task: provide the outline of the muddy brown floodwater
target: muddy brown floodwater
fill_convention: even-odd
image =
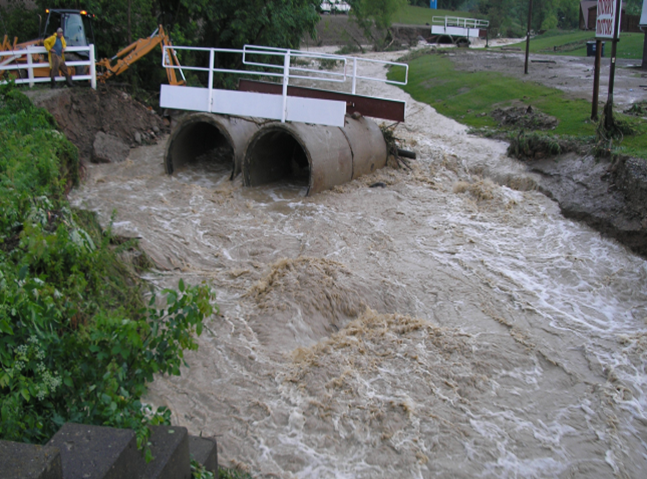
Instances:
[[[147,399],[152,405],[171,407],[174,423],[187,427],[191,433],[218,437],[220,463],[250,471],[258,478],[587,477],[645,477],[647,473],[647,262],[583,224],[563,218],[557,204],[535,190],[537,178],[507,156],[505,143],[469,136],[465,128],[392,86],[372,82],[358,87],[359,93],[407,100],[407,119],[395,133],[419,154],[412,171],[385,169],[312,197],[303,197],[304,190],[286,183],[260,188],[242,188],[240,177],[230,183],[227,171],[196,165],[168,177],[163,171],[164,144],[137,148],[123,164],[90,165],[88,181],[72,195],[74,204],[97,211],[105,224],[116,208],[115,232],[136,237],[159,267],[145,276],[157,288],[206,281],[214,286],[222,315],[208,318],[198,351],[185,355],[189,364],[180,377],[156,377]],[[369,74],[384,75],[384,68],[373,65]],[[368,188],[379,180],[385,188]]]

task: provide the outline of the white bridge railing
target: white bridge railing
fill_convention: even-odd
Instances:
[[[481,28],[485,29],[489,27],[489,21],[485,20],[470,18],[457,17],[445,16],[444,17],[438,16],[432,16],[432,25],[442,25],[445,27],[456,27],[473,29],[474,28]]]
[[[208,72],[207,88],[203,88],[162,85],[160,103],[163,108],[171,108],[274,119],[283,121],[297,121],[343,127],[346,108],[346,102],[311,98],[289,97],[287,93],[290,79],[305,79],[317,81],[343,83],[350,79],[352,94],[356,93],[357,80],[376,81],[405,86],[408,80],[408,64],[390,62],[337,55],[250,45],[246,45],[242,50],[232,49],[187,47],[180,46],[164,47],[163,51],[162,66],[169,68],[167,57],[171,51],[188,51],[209,52],[209,66],[189,66],[185,64],[175,69]],[[213,87],[215,73],[233,74],[281,78],[283,87],[281,96],[260,93],[229,90],[220,90]],[[405,68],[405,80],[401,82],[358,74],[358,68],[363,63],[374,63]],[[243,69],[226,69],[215,67],[217,54],[237,54],[242,56],[242,64],[252,67],[260,67],[263,71]],[[271,56],[280,58],[278,63],[267,63],[252,60],[257,56]],[[330,71],[319,68],[332,61],[341,63],[341,71]]]
[[[15,84],[28,84],[32,87],[37,83],[50,82],[49,72],[46,76],[36,76],[34,70],[38,68],[46,68],[49,70],[49,64],[47,60],[47,52],[45,48],[40,46],[28,46],[27,48],[7,51],[0,51],[0,84],[7,83],[7,74],[2,72],[15,72]],[[96,74],[94,44],[86,46],[70,47],[65,48],[65,53],[80,52],[88,52],[88,60],[76,61],[66,61],[67,67],[75,67],[77,71],[82,71],[87,70],[87,73],[73,75],[71,79],[75,81],[90,80],[92,88],[96,89]],[[60,81],[65,78],[61,76],[57,76],[55,80]],[[45,62],[41,61],[44,55]]]
[[[338,75],[342,79],[337,81],[345,82],[349,76],[352,82],[351,87],[351,93],[356,95],[356,88],[357,80],[362,80],[399,85],[406,85],[408,81],[408,64],[378,60],[332,54],[315,54],[305,51],[284,49],[271,47],[251,45],[245,45],[244,49],[243,62],[248,65],[260,66],[267,68],[277,67],[277,65],[259,63],[255,63],[247,60],[247,55],[251,55],[255,54],[260,55],[270,52],[278,52],[292,58],[304,57],[317,58],[328,60],[343,62],[344,68],[343,73],[338,73],[328,72],[329,75]],[[390,67],[395,66],[405,68],[405,80],[402,82],[394,81],[383,78],[358,75],[358,67],[363,63],[381,64]],[[290,66],[288,70],[315,73],[321,73],[321,71],[312,69],[302,68],[298,66]],[[312,80],[327,80],[324,78],[318,78],[311,76],[305,76],[293,75],[288,72],[288,78],[306,78]],[[352,64],[352,71],[348,72],[349,64]]]

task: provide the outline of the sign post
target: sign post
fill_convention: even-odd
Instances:
[[[621,0],[598,0],[596,27],[596,59],[601,49],[600,43],[602,39],[612,39],[612,46],[608,94],[607,102],[604,109],[605,119],[605,128],[608,130],[612,129],[614,123],[613,118],[613,93],[615,72],[617,45],[620,27]],[[593,98],[595,106],[597,103],[597,98]],[[597,73],[599,77],[599,69]],[[597,114],[597,108],[595,112]]]
[[[527,29],[526,50],[525,59],[524,74],[528,74],[529,47],[530,45],[530,36],[531,26],[532,14],[533,0],[529,0],[528,22]]]
[[[600,79],[601,57],[602,42],[600,39],[596,39],[596,47],[594,69],[594,83],[593,90],[592,109],[591,118],[594,122],[598,120],[599,87]]]
[[[641,70],[647,70],[647,0],[643,0],[643,5],[639,25],[640,29],[644,32],[644,39],[643,50],[642,63]]]

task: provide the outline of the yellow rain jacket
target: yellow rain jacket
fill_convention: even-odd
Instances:
[[[56,42],[57,34],[55,33],[46,39],[43,44],[45,48],[48,52],[48,60],[51,68],[52,67],[51,52],[52,47],[54,46]],[[65,50],[66,46],[66,42],[64,36],[62,36],[61,39],[63,50]],[[64,53],[62,53],[62,60],[65,61]]]

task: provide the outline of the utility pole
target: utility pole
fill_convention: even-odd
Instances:
[[[528,22],[527,29],[527,37],[526,48],[525,63],[524,74],[528,74],[529,51],[530,37],[531,26],[532,12],[533,0],[529,0]]]
[[[602,42],[600,39],[596,39],[596,52],[594,68],[594,85],[593,90],[592,109],[591,118],[594,122],[598,120],[599,87],[600,79],[600,75],[602,48]]]
[[[641,31],[644,32],[644,37],[643,52],[641,70],[647,70],[647,0],[643,0],[643,3],[639,25]]]

